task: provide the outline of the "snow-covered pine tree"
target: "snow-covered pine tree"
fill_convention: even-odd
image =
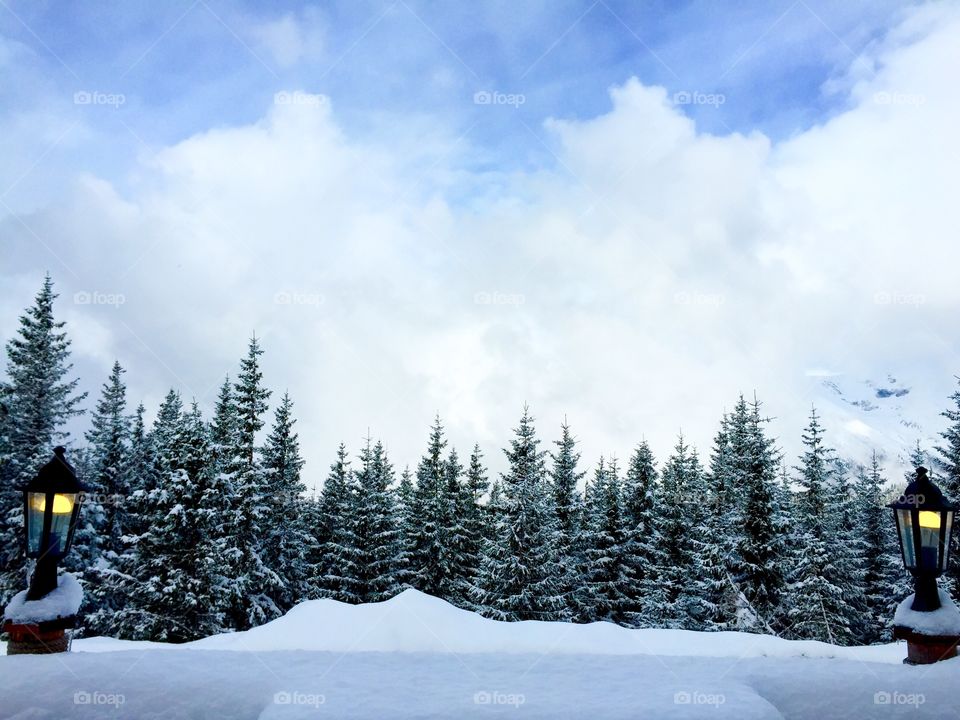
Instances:
[[[471,534],[469,520],[473,514],[474,499],[472,490],[468,487],[463,474],[464,470],[455,449],[451,449],[445,466],[441,500],[440,535],[443,540],[443,559],[444,581],[441,597],[460,607],[471,607],[470,595],[474,587],[479,564],[477,538]]]
[[[496,505],[496,524],[493,540],[485,544],[475,601],[485,614],[502,620],[555,620],[561,618],[566,607],[561,585],[562,569],[556,557],[556,515],[544,465],[545,452],[540,450],[533,420],[526,405],[510,448],[504,450],[510,467],[501,477],[502,491]]]
[[[903,569],[890,511],[884,505],[884,482],[877,453],[873,451],[869,468],[859,467],[854,487],[855,525],[862,539],[860,564],[863,572],[864,593],[867,607],[862,643],[876,643],[888,640],[890,627],[896,606],[904,597],[913,591],[908,588],[907,576]]]
[[[312,553],[313,536],[307,524],[310,517],[307,506],[306,489],[300,475],[304,462],[300,456],[298,434],[294,431],[293,402],[285,392],[275,412],[273,424],[262,450],[262,458],[266,485],[269,490],[268,501],[271,516],[268,521],[269,536],[265,538],[267,565],[279,575],[281,583],[272,599],[284,613],[307,596],[308,572],[308,560]]]
[[[127,519],[127,501],[130,493],[129,462],[131,432],[130,419],[126,414],[126,388],[122,378],[124,371],[119,362],[115,362],[91,417],[91,428],[86,435],[89,458],[89,476],[84,480],[91,489],[83,509],[85,519],[96,518],[91,536],[96,539],[89,549],[95,549],[97,557],[93,563],[86,561],[79,567],[85,587],[86,614],[97,608],[115,608],[123,599],[112,597],[104,580],[103,571],[113,567],[124,548],[122,538],[129,529]]]
[[[702,509],[701,503],[704,492],[703,469],[695,450],[691,448],[680,433],[672,455],[665,461],[661,477],[662,498],[660,517],[663,541],[659,572],[665,591],[662,625],[666,627],[690,629],[699,629],[703,627],[706,609],[694,580],[701,575],[696,540],[701,531]]]
[[[862,559],[869,548],[865,541],[863,530],[858,523],[858,508],[850,478],[850,470],[847,462],[839,458],[834,458],[829,488],[829,495],[831,499],[830,522],[833,529],[833,541],[834,565],[836,569],[836,584],[843,589],[843,598],[849,609],[851,635],[850,644],[860,644],[868,642],[870,613],[866,596],[865,571]]]
[[[558,450],[550,454],[552,465],[549,475],[557,515],[558,535],[557,555],[562,568],[562,592],[566,599],[568,618],[575,619],[591,613],[586,606],[593,603],[581,582],[584,562],[582,528],[584,508],[583,498],[577,485],[586,473],[578,469],[580,454],[576,449],[576,441],[565,418],[561,426],[561,439],[554,442]]]
[[[78,379],[67,379],[73,367],[70,361],[70,342],[64,329],[65,323],[56,321],[53,312],[53,304],[58,295],[54,292],[52,279],[48,273],[32,307],[20,316],[17,334],[6,344],[6,380],[3,385],[0,433],[0,604],[26,584],[26,559],[23,550],[22,496],[17,488],[32,478],[42,465],[49,461],[54,445],[65,443],[68,437],[62,426],[71,418],[83,412],[79,405],[87,393],[77,393]]]
[[[490,485],[479,444],[475,444],[470,456],[464,479],[466,494],[464,523],[466,544],[466,554],[471,560],[471,571],[466,585],[460,593],[465,607],[474,608],[472,599],[476,588],[484,542],[488,531],[488,526],[491,521],[489,506],[482,503],[484,497],[488,492]]]
[[[105,575],[111,579],[111,586],[123,600],[115,609],[102,611],[94,620],[97,626],[109,626],[114,634],[124,638],[176,642],[183,642],[219,632],[224,628],[224,616],[217,598],[225,591],[226,582],[220,566],[221,561],[208,528],[219,518],[218,508],[204,508],[202,504],[209,478],[207,431],[196,402],[184,413],[179,395],[171,389],[160,408],[150,437],[153,482],[132,494],[133,506],[142,512],[142,532],[135,537],[125,536],[129,549]]]
[[[595,471],[587,496],[584,548],[584,576],[582,580],[587,591],[587,616],[583,620],[612,622],[622,625],[634,624],[635,618],[633,563],[632,535],[627,532],[624,513],[618,466],[615,458],[608,463],[601,457]]]
[[[342,442],[338,448],[336,460],[332,463],[320,495],[319,506],[320,523],[316,526],[316,544],[320,547],[319,564],[316,570],[320,595],[344,602],[358,602],[351,580],[359,575],[352,550],[356,545],[353,535],[351,516],[355,505],[353,479],[346,447]]]
[[[759,403],[755,401],[748,409],[742,396],[730,417],[728,426],[733,466],[732,477],[740,486],[733,492],[738,504],[732,525],[739,528],[736,557],[736,584],[738,592],[738,628],[747,631],[777,633],[782,625],[782,596],[786,580],[785,559],[782,529],[778,524],[775,504],[778,497],[777,474],[779,459],[772,440],[764,432],[765,419],[761,416]]]
[[[858,618],[845,597],[842,568],[838,567],[835,532],[838,528],[833,512],[838,508],[833,475],[836,471],[833,452],[823,444],[824,430],[814,407],[803,435],[805,450],[800,459],[798,482],[801,491],[796,496],[797,536],[794,545],[796,549],[789,589],[788,634],[795,638],[820,640],[836,644],[849,644],[855,640]]]
[[[630,458],[624,480],[624,522],[630,539],[631,555],[627,560],[630,564],[633,577],[632,600],[636,612],[634,621],[637,626],[656,627],[664,620],[666,607],[664,587],[660,575],[660,556],[664,546],[660,528],[658,507],[660,502],[655,458],[645,439],[635,449]]]
[[[444,439],[442,423],[438,414],[432,426],[426,454],[421,458],[416,471],[417,480],[412,503],[409,510],[412,521],[407,527],[409,534],[405,541],[409,560],[407,580],[412,587],[437,597],[444,597],[447,588],[446,565],[446,541],[443,535],[444,515],[448,510],[446,500],[446,477],[447,469],[443,454],[446,443]]]
[[[410,542],[416,537],[415,528],[417,521],[415,514],[415,485],[412,473],[409,466],[405,466],[396,489],[398,526],[400,533],[398,564],[398,583],[402,589],[413,587],[411,565],[412,559]]]
[[[733,489],[743,476],[737,470],[730,440],[728,418],[725,413],[716,436],[710,461],[710,469],[705,478],[703,532],[699,533],[695,541],[701,565],[701,574],[695,581],[699,595],[705,607],[704,628],[710,630],[727,630],[737,627],[737,612],[740,598],[732,579],[738,537],[734,530],[737,513],[736,498]]]
[[[398,526],[395,499],[391,486],[394,480],[394,472],[381,441],[372,446],[369,436],[359,458],[359,466],[354,473],[355,498],[350,516],[346,519],[352,527],[347,550],[350,556],[349,566],[354,572],[347,585],[356,602],[380,602],[393,596],[401,589],[399,579],[401,534]]]
[[[268,564],[265,542],[272,534],[270,492],[257,444],[257,436],[263,426],[270,391],[263,386],[259,359],[263,352],[255,336],[249,342],[247,356],[240,361],[240,370],[233,388],[233,403],[236,415],[232,475],[234,493],[229,528],[235,548],[236,569],[231,594],[234,604],[232,615],[235,629],[248,629],[278,617],[283,612],[273,599],[282,589],[282,580]]]

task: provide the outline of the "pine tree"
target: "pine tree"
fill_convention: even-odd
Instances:
[[[70,342],[64,329],[65,323],[54,320],[53,304],[58,295],[54,292],[52,280],[48,273],[32,307],[19,318],[19,332],[7,343],[7,377],[2,391],[3,417],[0,435],[0,601],[21,590],[26,580],[26,564],[21,537],[23,531],[22,497],[17,488],[32,478],[42,465],[49,461],[54,445],[65,444],[68,436],[62,427],[69,419],[82,413],[79,404],[87,394],[77,392],[78,379],[67,379],[73,367],[70,361]]]
[[[894,533],[889,511],[884,505],[884,483],[876,450],[872,455],[869,469],[859,468],[854,489],[855,526],[862,539],[860,563],[863,574],[863,582],[867,613],[862,642],[869,643],[883,642],[888,639],[888,632],[896,606],[909,592],[899,555],[898,542]]]
[[[224,626],[224,617],[217,599],[226,589],[220,558],[209,531],[210,525],[218,519],[220,507],[208,508],[203,505],[209,480],[208,441],[205,425],[195,402],[185,413],[178,394],[171,390],[160,407],[155,425],[149,436],[154,481],[134,491],[131,497],[135,507],[143,513],[142,533],[124,537],[130,548],[105,575],[110,579],[110,587],[124,600],[114,609],[104,609],[92,619],[96,627],[108,627],[121,638],[182,642],[220,632]]]
[[[960,501],[960,388],[950,396],[953,406],[940,414],[951,423],[940,435],[944,442],[936,448],[939,455],[943,469],[943,477],[940,485],[941,489],[949,499],[956,503]],[[955,532],[952,535],[952,557],[955,559],[948,568],[945,574],[955,590],[960,588],[960,563],[956,559],[960,550],[959,533]]]
[[[360,455],[360,464],[355,473],[355,502],[349,519],[352,529],[349,539],[352,544],[347,549],[351,559],[349,565],[354,573],[347,583],[356,602],[377,602],[388,599],[400,591],[399,572],[401,534],[398,527],[395,500],[391,487],[395,475],[381,441],[372,446],[369,437]]]
[[[352,550],[356,545],[353,535],[351,516],[354,506],[354,494],[353,479],[346,447],[341,443],[338,448],[336,460],[332,463],[321,492],[319,504],[321,521],[317,526],[316,543],[321,549],[318,571],[320,595],[344,602],[357,602],[353,580],[359,573]]]
[[[474,494],[464,480],[462,467],[455,449],[451,450],[445,465],[443,484],[441,492],[440,534],[443,539],[443,562],[444,582],[441,597],[460,607],[471,607],[470,594],[474,588],[479,562],[477,537],[471,534],[470,519],[474,511]]]
[[[262,451],[265,482],[269,490],[268,501],[270,516],[267,523],[269,530],[265,550],[266,563],[280,578],[281,582],[271,600],[284,612],[307,596],[308,559],[312,551],[313,537],[307,524],[308,518],[306,488],[299,475],[304,463],[300,456],[298,435],[293,429],[296,422],[292,414],[293,402],[286,392],[276,410],[273,424]]]
[[[556,453],[551,453],[552,467],[549,474],[557,517],[558,533],[557,555],[562,568],[562,591],[566,599],[567,617],[574,618],[582,616],[585,610],[584,604],[591,601],[583,595],[580,581],[583,570],[583,548],[582,525],[584,509],[578,485],[586,473],[578,470],[580,454],[576,449],[576,441],[565,418],[561,428],[561,439],[554,442],[558,449]]]
[[[624,516],[622,492],[616,460],[612,459],[608,465],[600,458],[587,498],[585,540],[585,573],[584,580],[589,592],[590,620],[607,621],[623,625],[633,624],[636,614],[632,557],[634,552]]]
[[[632,601],[636,611],[633,622],[640,626],[656,626],[660,624],[666,613],[664,586],[660,574],[660,555],[664,546],[659,520],[658,476],[655,459],[647,441],[643,440],[635,449],[629,461],[624,481],[624,519],[632,552],[628,559],[633,577]]]
[[[446,485],[447,467],[442,454],[447,442],[443,439],[443,427],[438,415],[431,429],[427,452],[420,460],[416,472],[416,484],[409,515],[416,521],[408,527],[410,534],[406,539],[407,551],[409,555],[409,572],[408,581],[412,587],[437,597],[445,597],[447,588],[446,565],[446,541],[443,535],[444,517],[449,510],[446,501]]]
[[[476,602],[488,616],[504,620],[557,620],[566,609],[561,587],[562,569],[556,557],[556,514],[546,476],[544,461],[545,452],[540,451],[530,411],[526,407],[510,447],[504,451],[509,463],[509,470],[502,476],[502,495],[498,500],[494,539],[486,545],[475,597]]]
[[[232,516],[228,524],[233,543],[228,554],[236,564],[231,596],[234,605],[232,615],[236,629],[245,629],[259,625],[283,613],[273,598],[282,592],[282,580],[268,563],[265,541],[272,533],[271,523],[270,490],[258,451],[257,435],[262,429],[270,391],[263,387],[260,357],[263,353],[255,337],[250,340],[247,356],[241,360],[239,373],[233,389],[233,402],[236,419],[233,448],[233,465],[231,469],[233,491]]]
[[[782,597],[785,584],[784,551],[781,530],[777,523],[776,506],[778,491],[776,479],[778,460],[773,441],[766,437],[757,401],[748,409],[742,395],[729,422],[732,462],[731,478],[740,485],[732,493],[739,507],[732,523],[740,529],[736,557],[736,584],[738,591],[738,625],[741,630],[775,632],[781,627]]]
[[[92,416],[92,426],[86,435],[88,446],[90,470],[85,482],[91,489],[84,503],[83,511],[85,520],[95,518],[87,547],[95,557],[83,561],[80,567],[85,587],[86,615],[94,608],[116,608],[124,599],[112,597],[103,581],[103,571],[114,566],[123,549],[122,537],[129,529],[127,518],[127,500],[130,493],[129,463],[131,426],[129,417],[125,415],[126,403],[126,388],[122,379],[124,371],[119,362],[115,362]],[[74,539],[78,547],[84,545],[80,534]]]
[[[470,456],[465,476],[464,526],[465,530],[465,554],[469,559],[469,573],[459,594],[465,607],[474,608],[472,599],[476,591],[482,553],[488,525],[491,521],[489,507],[482,504],[482,500],[487,493],[490,485],[479,445],[475,444]]]
[[[695,540],[701,524],[700,504],[704,489],[703,469],[696,452],[686,442],[681,433],[672,454],[664,464],[662,475],[662,501],[661,520],[663,540],[659,573],[665,589],[664,607],[662,623],[664,627],[699,629],[703,626],[706,610],[698,593],[698,587],[690,580],[700,577],[699,558],[696,552]]]
[[[845,599],[844,573],[835,550],[836,512],[837,507],[834,454],[823,442],[824,431],[814,408],[803,436],[804,452],[801,458],[798,481],[801,491],[797,497],[797,550],[790,585],[789,634],[796,638],[820,640],[837,644],[850,644],[856,637],[858,620],[854,609]]]

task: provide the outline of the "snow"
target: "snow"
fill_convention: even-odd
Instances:
[[[526,718],[717,718],[777,719],[786,718],[953,718],[956,714],[954,693],[960,662],[953,660],[922,668],[903,665],[904,644],[842,649],[815,642],[793,642],[760,635],[663,630],[630,630],[603,623],[585,625],[539,622],[503,623],[483,618],[416,591],[408,591],[386,602],[354,606],[327,600],[303,602],[285,616],[248,632],[219,635],[179,646],[95,638],[74,641],[72,654],[0,657],[0,717],[18,719],[124,717],[280,719],[332,717],[348,719],[521,717]]]
[[[27,601],[27,590],[22,591],[13,597],[4,611],[4,618],[15,623],[28,624],[51,620],[76,614],[80,607],[83,597],[83,590],[75,576],[69,573],[64,573],[59,576],[57,588],[39,600]]]
[[[948,594],[941,589],[938,589],[941,607],[936,610],[927,612],[918,612],[910,609],[915,596],[911,595],[898,605],[894,618],[894,625],[907,627],[922,635],[960,635],[960,612]]]

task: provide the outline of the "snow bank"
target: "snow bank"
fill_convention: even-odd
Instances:
[[[28,591],[24,590],[14,596],[7,606],[4,612],[4,618],[15,623],[28,624],[52,620],[76,614],[80,607],[83,597],[83,590],[75,576],[69,573],[64,573],[59,576],[57,588],[39,600],[31,601],[26,600]]]
[[[241,651],[415,652],[467,654],[471,653],[690,656],[713,657],[793,657],[842,658],[866,661],[900,663],[905,652],[898,645],[846,648],[813,641],[790,641],[770,636],[736,632],[711,633],[679,630],[651,629],[629,629],[603,622],[584,625],[541,621],[503,622],[488,619],[418,591],[408,590],[385,602],[355,606],[331,600],[304,601],[282,617],[250,631],[222,634],[178,646],[158,643],[128,643],[102,637],[75,641],[73,648],[81,652],[100,652],[151,647]]]
[[[894,625],[907,627],[922,635],[960,635],[960,612],[948,594],[938,589],[941,607],[934,611],[924,612],[912,611],[911,606],[915,596],[911,595],[907,598],[897,607],[894,618]]]

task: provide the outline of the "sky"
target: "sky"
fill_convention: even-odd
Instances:
[[[415,464],[438,412],[462,455],[478,442],[494,471],[526,402],[548,447],[567,418],[589,465],[601,455],[624,457],[643,438],[664,458],[681,431],[706,455],[723,410],[756,393],[787,456],[795,456],[810,404],[823,402],[825,377],[861,384],[894,376],[913,391],[918,436],[935,434],[959,369],[956,316],[960,301],[956,167],[960,156],[960,104],[955,77],[960,61],[960,3],[824,2],[426,2],[234,3],[211,0],[78,4],[0,1],[0,342],[9,339],[48,271],[60,293],[57,309],[73,340],[75,369],[93,401],[115,358],[126,367],[130,400],[153,411],[171,386],[209,411],[224,375],[235,374],[251,333],[261,339],[266,385],[294,399],[309,486],[320,483],[340,441],[355,452],[367,434],[384,439],[396,465]],[[828,439],[843,449],[855,435],[858,451],[902,442],[846,408],[826,408]]]

